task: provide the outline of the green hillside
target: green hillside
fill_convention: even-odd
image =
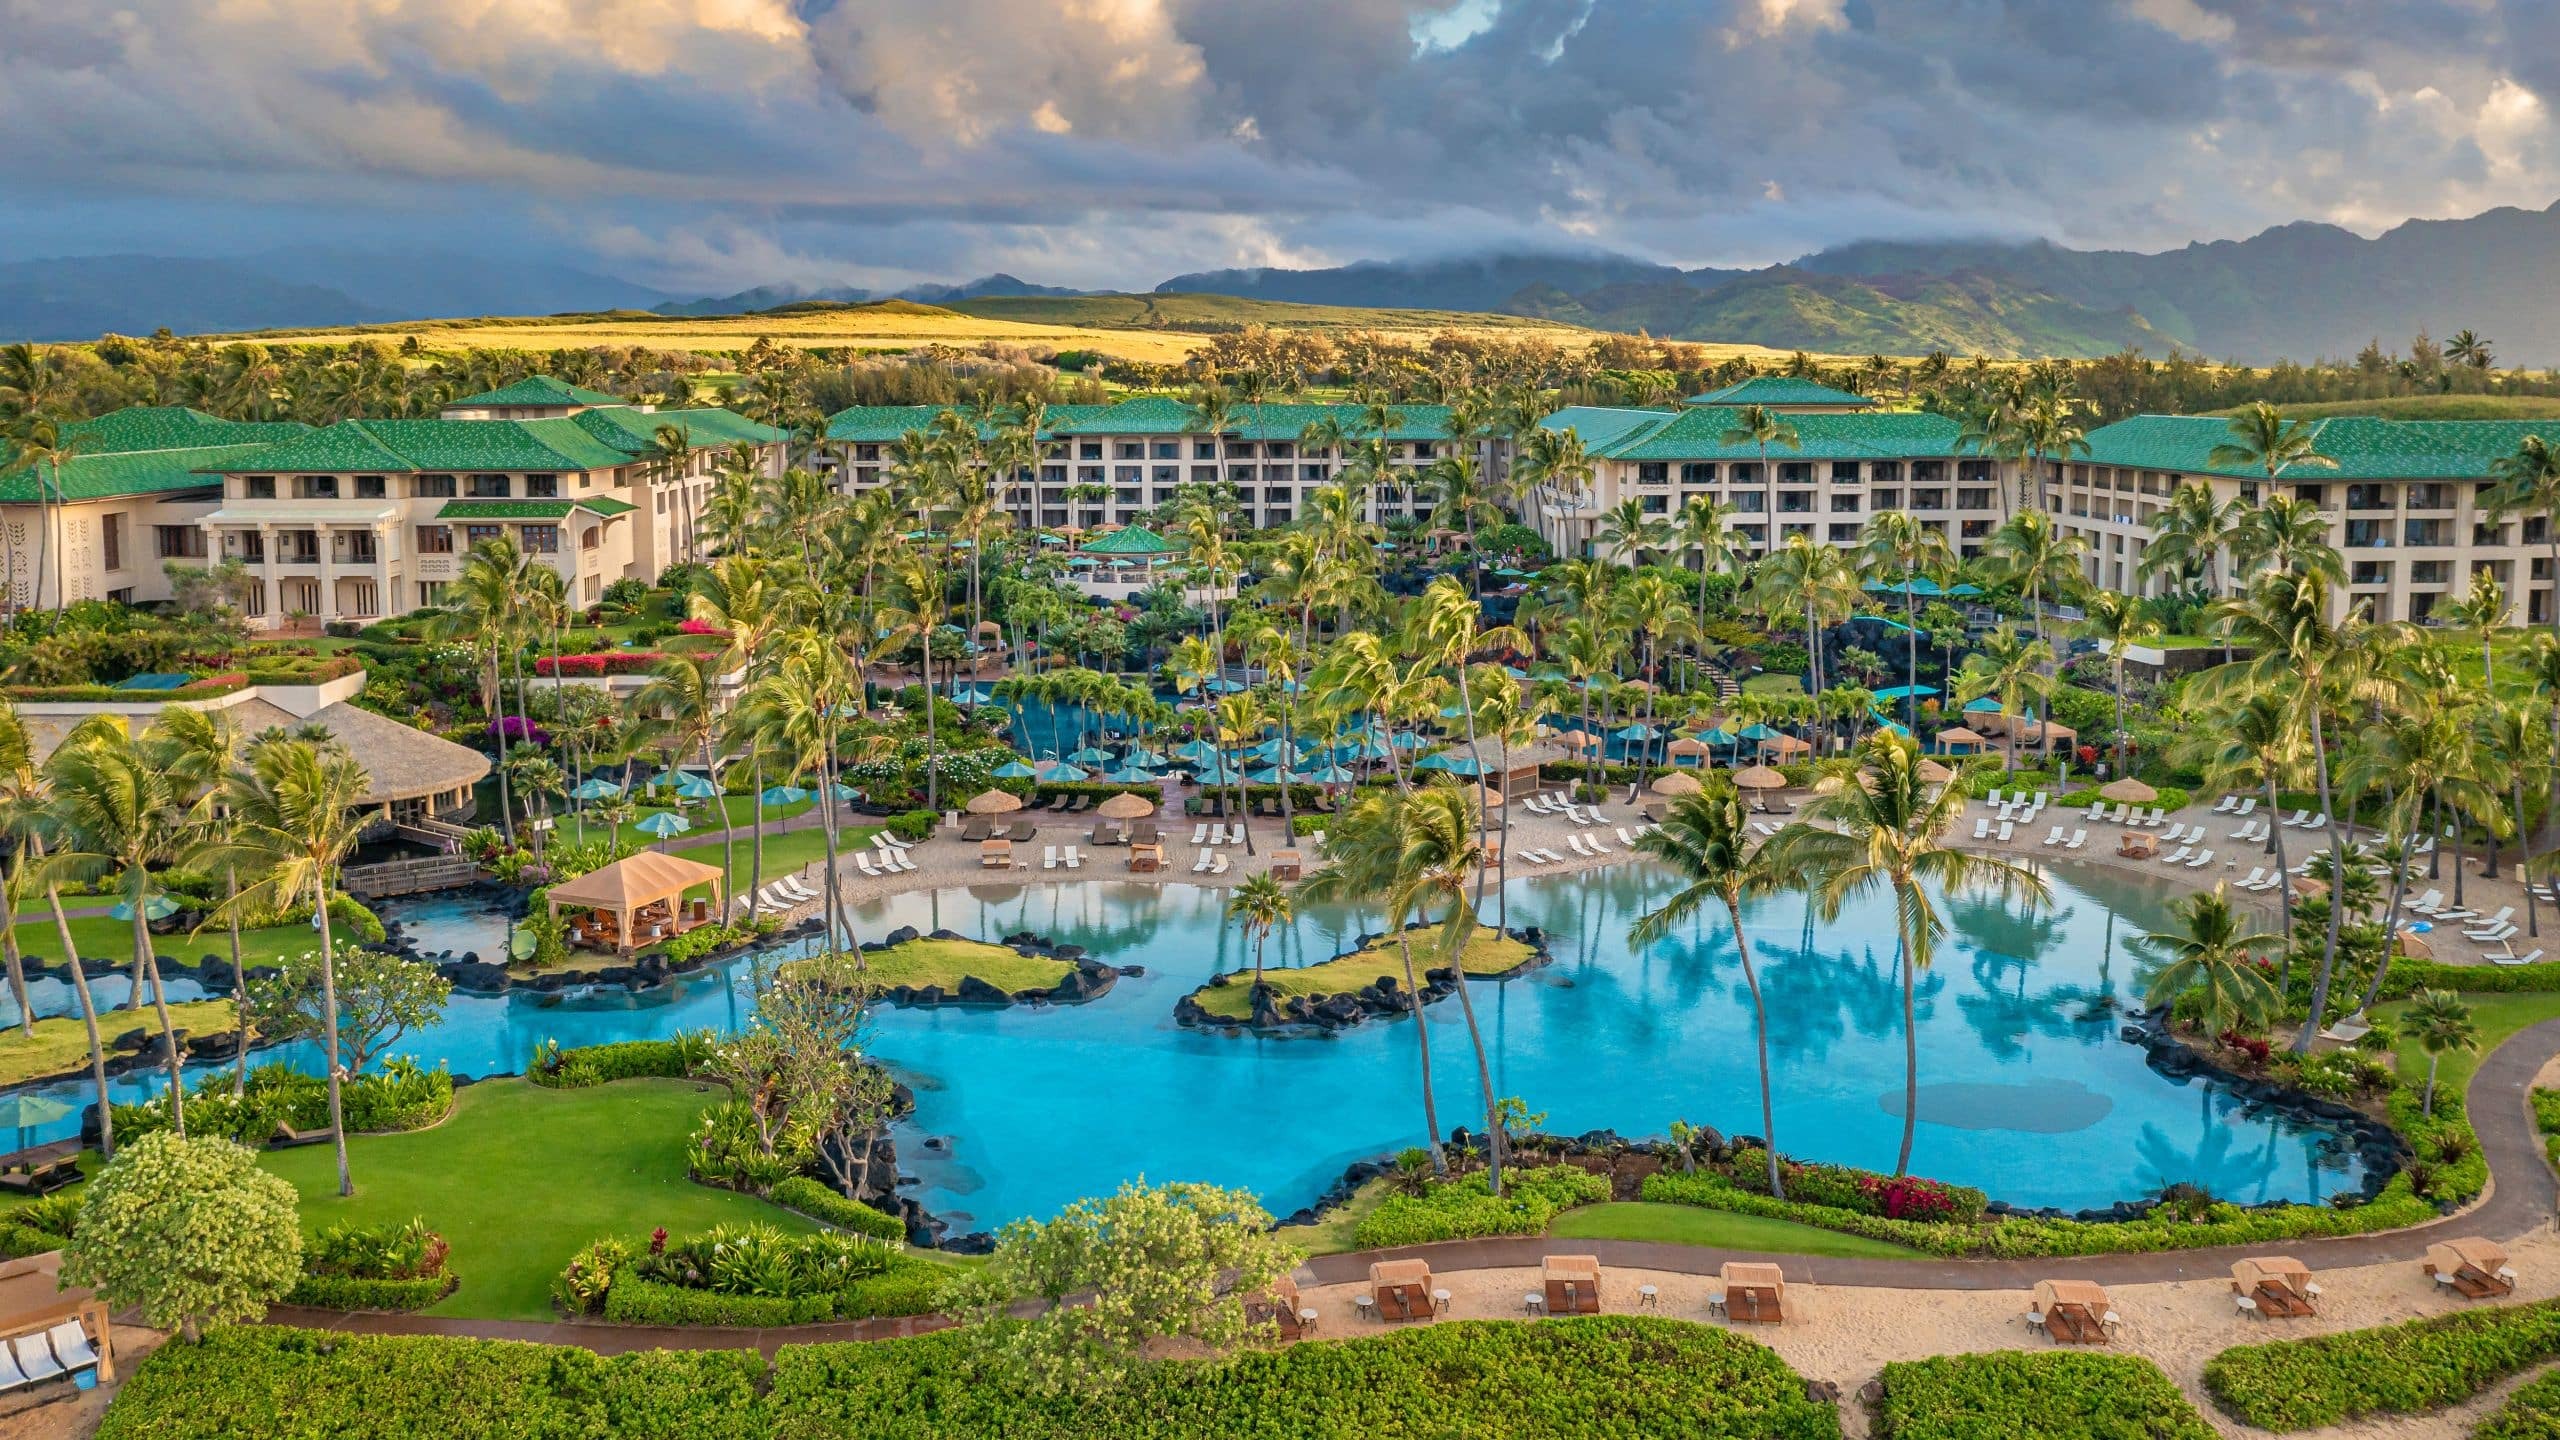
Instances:
[[[2056,356],[2093,357],[2134,345],[2164,350],[2166,341],[2137,313],[2094,310],[2039,291],[1980,275],[1873,280],[1773,269],[1705,288],[1676,282],[1609,286],[1572,296],[1548,286],[1515,295],[1510,308],[1557,321],[1611,330],[1640,331],[1668,338],[1750,343],[1778,349],[1850,353],[1921,354],[1935,349],[1996,357]]]
[[[2278,407],[2286,417],[2307,419],[2331,416],[2364,416],[2404,420],[2524,420],[2560,417],[2560,397],[2446,394],[2420,395],[2286,405]],[[2236,409],[2212,413],[2235,414]]]
[[[1325,330],[1551,330],[1556,323],[1537,317],[1444,310],[1314,305],[1205,294],[1132,293],[1066,297],[987,297],[947,303],[946,310],[985,319],[1106,329],[1148,329],[1213,332],[1250,325]]]

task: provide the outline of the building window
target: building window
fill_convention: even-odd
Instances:
[[[470,498],[508,498],[512,495],[508,476],[500,474],[481,474],[470,476],[467,493]]]
[[[416,548],[419,554],[450,554],[454,551],[453,535],[450,527],[443,525],[423,525],[416,528]]]
[[[1712,484],[1716,479],[1717,466],[1711,462],[1682,462],[1680,475],[1681,483],[1688,485]]]
[[[413,494],[419,498],[453,498],[457,495],[456,478],[449,474],[421,474],[413,480]]]
[[[528,525],[522,527],[522,548],[529,553],[553,554],[559,551],[559,527],[551,525]]]
[[[601,527],[592,525],[584,528],[581,535],[580,546],[582,550],[592,551],[600,548],[601,538]]]
[[[108,514],[101,517],[101,527],[103,558],[103,567],[110,572],[123,568],[122,561],[124,515]]]
[[[194,526],[154,526],[156,557],[162,559],[202,559],[208,554],[204,531]]]
[[[420,581],[416,587],[419,607],[425,608],[439,605],[448,581]]]
[[[340,497],[339,479],[334,476],[314,475],[297,477],[294,484],[296,498],[317,498],[334,499]]]
[[[559,493],[558,479],[555,475],[545,474],[529,474],[525,478],[527,496],[533,498],[556,498]]]
[[[385,476],[377,475],[360,475],[353,478],[354,497],[358,499],[387,499],[387,484]]]
[[[483,542],[498,539],[504,534],[504,526],[489,524],[472,524],[465,527],[465,535],[467,546],[476,547]]]
[[[260,499],[271,500],[276,498],[276,482],[273,476],[249,476],[244,479],[244,497],[250,499]]]

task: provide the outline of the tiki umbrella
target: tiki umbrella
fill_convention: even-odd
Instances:
[[[1754,765],[1739,771],[1733,776],[1733,783],[1740,788],[1770,790],[1785,788],[1788,782],[1783,774],[1774,768],[1763,765]]]
[[[1915,769],[1918,777],[1923,783],[1936,784],[1948,783],[1954,779],[1954,773],[1946,767],[1924,757],[1919,762]]]
[[[1007,792],[991,789],[972,798],[965,807],[968,813],[975,815],[991,815],[1015,812],[1023,808],[1024,803],[1019,797]]]
[[[1657,777],[1650,784],[1649,789],[1655,794],[1669,797],[1701,793],[1703,787],[1702,783],[1695,775],[1684,772],[1670,772]]]
[[[1154,813],[1156,808],[1155,804],[1138,795],[1123,793],[1106,798],[1098,807],[1095,813],[1104,818],[1119,819],[1143,818]]]
[[[2104,799],[2121,803],[2148,804],[2158,799],[2158,792],[2152,787],[2132,777],[2127,777],[2109,783],[2101,788],[2098,793]]]

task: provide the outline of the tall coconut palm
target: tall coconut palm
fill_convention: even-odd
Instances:
[[[1673,549],[1680,555],[1696,557],[1700,582],[1695,593],[1694,630],[1703,637],[1708,588],[1704,581],[1710,575],[1731,573],[1740,551],[1731,525],[1732,513],[1713,495],[1695,495],[1687,499],[1671,519]]]
[[[2004,622],[1965,660],[1956,683],[1957,697],[1965,703],[1988,694],[1997,698],[2004,713],[2004,751],[2006,768],[2016,770],[2016,736],[2030,709],[2030,702],[2050,700],[2057,681],[2047,672],[2054,654],[2044,641],[2019,635],[2014,626]]]
[[[2143,603],[2119,591],[2095,591],[2086,602],[2086,617],[2078,629],[2085,635],[2102,641],[2108,648],[2115,701],[2113,772],[2124,774],[2125,721],[2125,671],[2128,647],[2158,635],[2161,626]]]
[[[1986,568],[1994,578],[2018,586],[2029,606],[2032,631],[2039,641],[2045,639],[2043,600],[2063,601],[2087,586],[2082,564],[2089,544],[2084,536],[2063,530],[2042,508],[2029,508],[2013,516],[1993,533],[1985,547]]]
[[[134,739],[120,717],[99,717],[77,727],[47,762],[57,807],[62,847],[46,861],[45,880],[93,880],[117,876],[123,904],[131,908],[129,927],[133,952],[130,1009],[139,1009],[146,991],[152,998],[162,1036],[174,1127],[183,1132],[183,1093],[180,1081],[180,1047],[173,1032],[149,928],[148,906],[159,895],[152,867],[176,859],[188,834],[186,803],[168,748]]]
[[[1609,508],[1601,517],[1595,539],[1616,563],[1631,567],[1642,565],[1647,553],[1665,550],[1672,542],[1673,530],[1665,518],[1647,510],[1642,497],[1628,496]]]
[[[1572,427],[1537,427],[1527,431],[1519,446],[1519,457],[1512,470],[1512,479],[1519,495],[1540,494],[1552,508],[1570,508],[1568,500],[1583,494],[1591,484],[1596,471],[1584,441]],[[1558,543],[1558,553],[1576,553],[1579,547]],[[1558,540],[1566,538],[1560,529]]]
[[[721,767],[712,741],[722,728],[721,655],[696,653],[670,655],[653,664],[649,680],[631,697],[631,710],[636,718],[630,730],[634,745],[662,744],[670,755],[700,755],[707,779],[716,789],[711,802],[719,812],[722,831],[724,886],[734,875],[734,829],[720,781]]]
[[[915,644],[921,657],[927,737],[926,777],[928,786],[927,809],[939,811],[939,779],[942,757],[939,743],[931,652],[934,638],[947,621],[950,609],[945,574],[926,557],[911,553],[901,557],[891,566],[889,578],[897,602],[878,611],[884,645]]]
[[[2050,890],[2037,874],[2007,860],[1950,848],[1944,841],[1961,819],[1968,799],[1962,786],[1930,786],[1919,777],[1917,745],[1889,731],[1878,731],[1861,743],[1862,781],[1815,799],[1766,846],[1777,873],[1801,876],[1809,884],[1817,910],[1826,920],[1836,919],[1849,901],[1878,890],[1890,892],[1895,908],[1906,1054],[1903,1132],[1894,1174],[1908,1173],[1918,1110],[1915,976],[1929,967],[1946,925],[1930,893],[1983,892],[2014,902],[2043,904]]]
[[[62,468],[87,444],[78,432],[68,432],[54,419],[42,413],[25,413],[10,425],[7,436],[8,462],[0,467],[0,474],[23,469],[34,483],[39,503],[33,609],[47,609],[46,584],[49,573],[53,578],[54,607],[64,602],[61,561],[62,537],[55,533],[60,527],[59,511],[63,501]]]
[[[2186,583],[2202,582],[2211,593],[2221,592],[2221,560],[2234,542],[2247,508],[2236,498],[2218,501],[2209,482],[2189,481],[2174,491],[2154,522],[2152,538],[2145,547],[2136,571],[2143,576],[2167,575]]]
[[[1861,592],[1854,570],[1843,551],[1796,534],[1754,566],[1745,599],[1774,621],[1780,613],[1800,616],[1805,629],[1811,691],[1818,694],[1824,687],[1823,630],[1852,614]]]
[[[1526,638],[1508,625],[1480,632],[1481,604],[1445,575],[1426,588],[1409,619],[1407,634],[1412,652],[1422,662],[1454,671],[1462,711],[1467,755],[1477,766],[1476,782],[1484,782],[1475,726],[1475,707],[1469,675],[1469,656],[1477,651],[1527,647]],[[1481,851],[1487,836],[1485,807],[1476,807],[1478,827],[1477,844]],[[1478,897],[1480,901],[1484,878],[1478,872]]]
[[[2428,988],[2413,998],[2401,1021],[2409,1034],[2416,1038],[2428,1056],[2428,1074],[2422,1104],[2422,1114],[2431,1116],[2433,1097],[2441,1055],[2450,1052],[2471,1053],[2479,1047],[2481,1035],[2470,1006],[2452,992]]]
[[[1309,901],[1383,902],[1385,929],[1395,940],[1402,966],[1404,991],[1413,1001],[1425,1142],[1435,1174],[1447,1174],[1437,1114],[1429,1023],[1423,1014],[1408,925],[1415,897],[1396,883],[1404,852],[1402,814],[1408,791],[1366,791],[1336,817],[1323,852],[1325,863],[1298,890]]]
[[[2189,991],[2201,991],[2203,1032],[2209,1036],[2262,1025],[2274,1014],[2281,996],[2257,964],[2258,956],[2282,948],[2282,935],[2251,930],[2223,885],[2184,897],[2171,905],[2174,927],[2145,933],[2138,942],[2163,961],[2146,984],[2146,1004],[2164,1008]]]
[[[429,633],[435,638],[468,646],[481,692],[482,709],[489,716],[498,761],[501,828],[511,846],[514,840],[512,793],[503,762],[507,747],[504,728],[502,659],[519,653],[520,581],[526,559],[514,540],[503,536],[478,542],[464,558],[445,596],[446,611],[429,621]]]
[[[241,755],[245,737],[230,711],[168,707],[154,723],[153,733],[168,749],[183,794],[189,797],[190,852],[219,834],[229,821],[219,805],[222,782]],[[235,864],[219,873],[224,883],[224,902],[218,917],[226,924],[236,1001],[249,993],[238,908],[230,903],[239,894],[240,878]],[[237,1002],[235,1012],[233,1097],[244,1094],[249,1065],[249,1006]]]
[[[672,423],[661,423],[656,426],[639,458],[656,486],[673,492],[673,522],[677,530],[673,547],[682,560],[700,559],[689,473],[692,467],[692,447],[685,428]]]
[[[2560,577],[2560,451],[2539,435],[2527,435],[2519,441],[2516,451],[2493,462],[2490,470],[2495,483],[2489,496],[2490,513],[2499,520],[2515,514],[2539,515],[2544,521],[2544,539],[2550,570]],[[2550,621],[2554,638],[2560,640],[2560,602],[2550,606]]]
[[[2346,570],[2339,552],[2329,543],[2330,520],[2313,501],[2279,495],[2269,498],[2245,514],[2232,545],[2236,568],[2245,574],[2263,569],[2300,571],[2319,574],[2333,587],[2344,583]]]
[[[1906,643],[1906,721],[1915,718],[1918,699],[1916,659],[1919,637],[1915,581],[1952,571],[1956,559],[1943,531],[1924,525],[1904,510],[1890,510],[1877,513],[1865,523],[1858,548],[1860,568],[1874,581],[1898,585],[1904,602]]]
[[[1466,538],[1471,591],[1481,593],[1483,566],[1476,539],[1479,526],[1500,524],[1505,514],[1494,501],[1476,455],[1461,449],[1436,459],[1425,474],[1423,484],[1435,500],[1427,523],[1434,529],[1461,531]]]
[[[2337,461],[2320,451],[2318,441],[2320,422],[2287,420],[2273,404],[2261,400],[2248,405],[2232,418],[2227,426],[2230,438],[2213,446],[2206,463],[2220,469],[2247,469],[2261,471],[2271,489],[2290,468],[2335,469]]]
[[[319,929],[327,1093],[341,1197],[353,1194],[345,1135],[333,923],[330,906],[335,872],[360,837],[365,817],[359,809],[371,783],[362,765],[341,744],[286,737],[252,744],[245,764],[225,779],[221,804],[231,818],[226,835],[195,853],[195,864],[257,878],[227,904],[261,914],[286,909],[307,894],[313,899]]]
[[[1725,775],[1711,775],[1701,792],[1673,799],[1659,826],[1639,837],[1638,849],[1669,866],[1686,884],[1636,919],[1627,934],[1631,949],[1651,946],[1700,913],[1710,902],[1721,902],[1731,925],[1754,1014],[1762,1125],[1771,1195],[1785,1199],[1774,1116],[1766,1008],[1744,924],[1743,899],[1783,887],[1784,877],[1772,867],[1766,848],[1754,846],[1739,793]]]
[[[1498,1199],[1502,1193],[1505,1135],[1481,1029],[1472,1002],[1464,963],[1478,923],[1469,885],[1479,884],[1483,858],[1481,805],[1473,788],[1439,784],[1412,791],[1401,808],[1401,850],[1391,893],[1397,897],[1396,907],[1409,912],[1440,913],[1437,952],[1451,971],[1483,1093],[1490,1191]]]
[[[31,1036],[35,1022],[19,969],[14,920],[23,892],[42,890],[51,914],[86,1032],[90,1069],[101,1126],[101,1152],[111,1158],[114,1148],[104,1044],[95,1003],[60,899],[58,879],[45,876],[47,837],[60,831],[50,772],[35,762],[33,739],[12,703],[0,696],[0,832],[14,843],[0,896],[7,901],[12,922],[0,935],[0,943],[5,943],[24,1025]]]
[[[1258,1006],[1263,995],[1265,946],[1273,930],[1290,922],[1294,914],[1291,894],[1277,879],[1267,872],[1248,877],[1232,894],[1223,914],[1252,942],[1254,973],[1251,1001]]]
[[[1778,543],[1776,477],[1768,455],[1773,444],[1795,452],[1802,450],[1801,432],[1781,414],[1756,403],[1739,407],[1719,437],[1724,446],[1750,445],[1756,449],[1764,504],[1764,528],[1763,555],[1773,554]]]

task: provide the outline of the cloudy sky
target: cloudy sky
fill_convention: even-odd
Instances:
[[[0,0],[0,258],[115,251],[215,254],[306,241],[542,256],[690,294],[768,282],[894,286],[1003,270],[1048,283],[1146,288],[1181,270],[1525,248],[1604,247],[1686,265],[1767,263],[1855,237],[2044,236],[2076,245],[2160,248],[2312,217],[2361,229],[2560,198],[2560,0],[72,0]]]

